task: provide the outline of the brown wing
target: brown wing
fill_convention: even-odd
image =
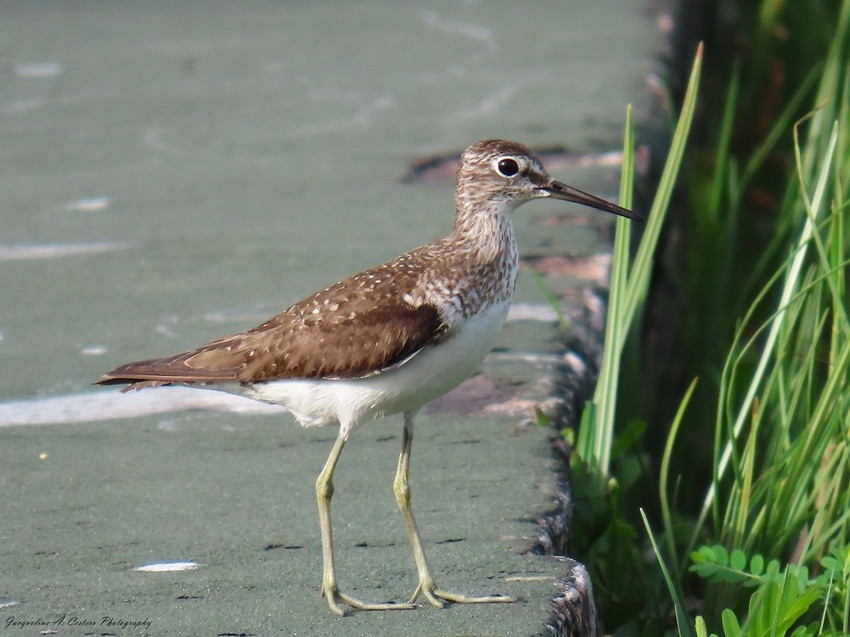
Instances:
[[[132,383],[137,388],[174,382],[211,382],[234,381],[246,383],[288,378],[353,378],[366,376],[401,362],[422,348],[439,340],[448,329],[435,306],[428,304],[413,305],[404,300],[406,293],[416,285],[413,271],[389,273],[388,264],[362,273],[315,294],[252,330],[213,341],[197,349],[165,358],[142,361],[121,366],[103,376],[99,384]]]

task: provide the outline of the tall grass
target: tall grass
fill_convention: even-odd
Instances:
[[[615,436],[621,359],[627,339],[638,323],[649,288],[653,260],[695,112],[698,87],[702,65],[702,47],[698,48],[694,62],[683,107],[673,136],[670,150],[634,261],[630,263],[630,227],[628,221],[618,219],[616,228],[606,331],[600,376],[593,399],[585,405],[572,459],[573,488],[575,504],[574,547],[590,568],[596,590],[600,593],[600,612],[616,625],[639,611],[639,606],[644,600],[644,587],[634,585],[646,576],[641,566],[641,555],[633,546],[637,533],[634,521],[620,515],[621,495],[627,495],[634,483],[627,473],[635,474],[634,462],[628,463],[632,469],[611,473],[612,460],[619,462],[644,432],[640,426],[629,428]],[[630,208],[633,176],[633,129],[629,109],[626,123],[620,205]]]
[[[618,402],[623,386],[640,387],[641,380],[619,366],[623,351],[639,331],[656,245],[694,108],[702,55],[697,56],[662,181],[634,262],[628,264],[629,238],[623,223],[617,229],[604,357],[597,390],[583,417],[573,465],[576,496],[576,551],[589,563],[605,628],[628,634],[656,635],[675,630],[679,635],[850,635],[850,295],[845,274],[850,263],[850,229],[845,219],[850,209],[850,0],[813,0],[808,32],[796,22],[798,49],[771,39],[800,6],[764,0],[756,7],[751,56],[728,70],[726,91],[715,119],[715,142],[688,178],[693,208],[685,276],[690,340],[683,349],[697,357],[688,368],[693,372],[672,423],[642,422],[639,414],[625,413]],[[783,48],[789,74],[797,80],[768,118],[755,90],[759,73],[775,62],[776,48]],[[655,459],[640,436],[647,427],[670,428],[661,456]],[[637,529],[645,525],[658,563],[646,563]],[[759,121],[751,130],[746,144],[741,143],[741,121]],[[627,206],[631,182],[624,176],[622,202]],[[659,512],[657,518],[639,517],[638,508]],[[710,476],[693,469],[707,458]],[[632,139],[629,118],[625,145],[628,158]],[[801,65],[799,61],[819,55],[818,64]],[[683,495],[703,493],[696,503]],[[823,9],[835,5],[835,16]]]
[[[590,465],[593,472],[604,476],[609,473],[613,443],[620,372],[620,361],[627,338],[639,317],[648,293],[653,264],[653,260],[677,177],[696,107],[697,93],[702,64],[702,45],[696,54],[682,108],[659,184],[634,261],[630,265],[630,225],[628,220],[618,217],[613,253],[607,320],[602,364],[599,378],[593,398],[585,407],[575,451]],[[633,175],[633,135],[630,109],[627,116],[621,186],[620,206],[631,208]]]
[[[831,127],[819,126],[818,119],[832,117],[840,112],[824,106],[802,124],[821,130],[820,136],[809,135],[804,144],[795,139],[797,181],[790,185],[795,195],[784,198],[785,214],[795,216],[798,230],[789,246],[785,262],[765,286],[742,321],[723,368],[718,396],[713,476],[684,554],[688,554],[701,538],[748,556],[776,559],[816,572],[822,571],[822,560],[833,553],[848,564],[839,574],[850,575],[850,329],[846,280],[848,238],[843,221],[849,206],[844,196],[850,177],[846,153],[850,132],[835,119]],[[850,631],[846,586],[824,589],[818,599],[830,627],[843,633]],[[717,619],[724,609],[743,612],[740,588],[728,585],[707,588],[704,613]],[[749,319],[767,306],[768,319],[755,327]],[[845,115],[850,112],[846,101],[837,105]],[[839,607],[825,605],[827,593]],[[668,524],[664,533],[671,537],[676,531]],[[665,483],[664,490],[669,493],[673,486]],[[846,85],[847,76],[837,86]]]
[[[728,353],[720,379],[714,435],[714,470],[688,548],[701,536],[747,555],[762,555],[820,571],[822,559],[832,553],[846,556],[850,547],[850,327],[847,306],[850,301],[845,275],[850,239],[844,219],[850,206],[846,197],[850,180],[850,73],[847,37],[850,20],[850,2],[844,2],[829,52],[823,63],[811,113],[793,126],[794,170],[778,211],[782,226],[788,230],[781,267],[771,276],[743,318]],[[735,587],[709,589],[706,611],[715,615],[727,607],[736,608]],[[834,630],[850,632],[846,586],[841,610],[823,608]],[[752,316],[767,315],[767,319],[754,326]]]

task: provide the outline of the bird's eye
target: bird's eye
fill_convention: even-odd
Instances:
[[[509,157],[505,157],[500,159],[499,159],[496,165],[497,170],[503,177],[511,177],[515,175],[519,172],[519,165],[516,159]]]

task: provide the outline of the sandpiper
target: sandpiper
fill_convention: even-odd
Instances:
[[[411,507],[408,474],[415,418],[428,402],[453,389],[476,370],[505,321],[518,273],[518,254],[510,213],[529,200],[547,198],[571,201],[633,219],[641,218],[632,212],[552,179],[537,156],[522,144],[501,140],[483,140],[469,147],[463,154],[457,176],[455,225],[452,234],[341,281],[302,300],[257,327],[172,356],[126,364],[104,375],[99,384],[129,384],[123,391],[172,384],[209,387],[284,406],[305,427],[339,424],[338,436],[316,483],[323,554],[322,594],[335,614],[344,615],[342,604],[361,610],[411,609],[420,595],[439,608],[446,603],[514,602],[506,595],[471,596],[439,589],[428,565]],[[365,603],[341,591],[335,573],[330,513],[334,471],[346,441],[360,423],[396,413],[403,414],[402,444],[393,489],[410,537],[419,578],[418,586],[407,603]]]

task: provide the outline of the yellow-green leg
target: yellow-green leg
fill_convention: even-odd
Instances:
[[[411,605],[421,594],[434,606],[443,607],[445,601],[459,603],[492,603],[515,602],[515,598],[501,595],[475,596],[455,593],[439,589],[430,571],[412,511],[410,490],[408,479],[414,420],[418,412],[405,412],[402,445],[397,471],[393,484],[393,490],[407,527],[418,571],[419,583],[410,600]]]
[[[316,491],[318,504],[321,534],[323,559],[323,573],[321,595],[326,598],[332,612],[340,616],[345,615],[340,603],[362,610],[402,610],[416,608],[413,603],[402,604],[390,603],[365,603],[340,591],[335,573],[330,513],[330,504],[334,489],[332,477],[341,452],[347,439],[341,436],[336,440],[329,456],[316,482]]]

